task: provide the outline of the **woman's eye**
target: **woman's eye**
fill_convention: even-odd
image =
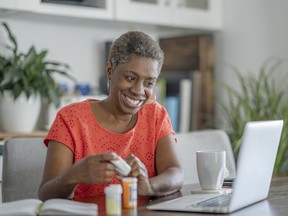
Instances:
[[[125,79],[131,82],[135,81],[137,79],[135,77],[129,76],[124,77],[127,78]]]
[[[156,83],[152,81],[148,81],[146,85],[150,88],[153,88],[155,84]]]

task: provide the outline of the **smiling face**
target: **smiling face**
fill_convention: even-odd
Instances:
[[[110,92],[109,97],[110,101],[114,104],[120,114],[130,114],[132,115],[138,112],[148,99],[153,96],[153,90],[157,80],[159,74],[158,69],[158,62],[148,58],[138,57],[133,57],[130,61],[120,64],[114,71],[109,63],[107,65],[107,76],[110,81]]]

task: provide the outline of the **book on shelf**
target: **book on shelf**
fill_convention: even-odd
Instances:
[[[24,199],[10,202],[2,203],[0,205],[0,216],[14,216],[18,215],[33,216],[47,216],[51,215],[64,216],[68,215],[73,216],[71,215],[84,216],[98,216],[98,208],[97,204],[89,203],[85,203],[64,199],[51,199],[44,202],[38,199]]]
[[[179,126],[179,132],[184,133],[190,131],[190,122],[191,110],[192,104],[191,106],[192,98],[192,80],[187,78],[188,79],[181,79],[180,82],[180,87],[179,91],[180,99],[180,113]]]
[[[157,96],[157,98],[161,97],[161,99],[157,102],[162,101],[161,105],[165,106],[171,121],[173,128],[175,132],[186,132],[190,131],[191,108],[192,88],[192,76],[193,72],[182,71],[178,73],[178,76],[172,75],[167,75],[167,73],[165,78],[161,78],[161,82],[157,83],[155,93],[162,96]],[[165,101],[165,103],[162,102]]]
[[[174,131],[177,132],[178,132],[179,128],[179,96],[177,95],[173,96],[167,96],[166,99],[166,109],[171,121],[172,126]]]
[[[180,87],[180,83],[179,79],[166,79],[166,101],[165,106],[171,121],[173,128],[175,132],[179,132],[179,126],[180,108],[180,91],[179,93]]]
[[[158,84],[158,94],[162,102],[165,97],[165,104],[161,104],[165,106],[171,120],[174,131],[183,133],[195,130],[199,130],[203,129],[208,126],[210,122],[213,122],[213,75],[211,71],[201,71],[180,71],[172,73],[164,72],[162,79],[163,79],[162,84]],[[166,91],[166,94],[162,93]]]

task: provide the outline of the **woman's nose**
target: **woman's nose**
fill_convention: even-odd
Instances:
[[[133,93],[138,94],[143,94],[144,92],[144,86],[142,82],[139,81],[135,83],[132,89],[133,89]]]

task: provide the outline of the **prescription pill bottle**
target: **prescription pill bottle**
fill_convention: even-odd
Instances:
[[[123,195],[123,207],[126,208],[136,208],[137,206],[137,178],[131,177],[127,177],[122,179]]]
[[[106,215],[121,215],[122,205],[122,186],[119,184],[112,184],[104,188],[105,196]]]

